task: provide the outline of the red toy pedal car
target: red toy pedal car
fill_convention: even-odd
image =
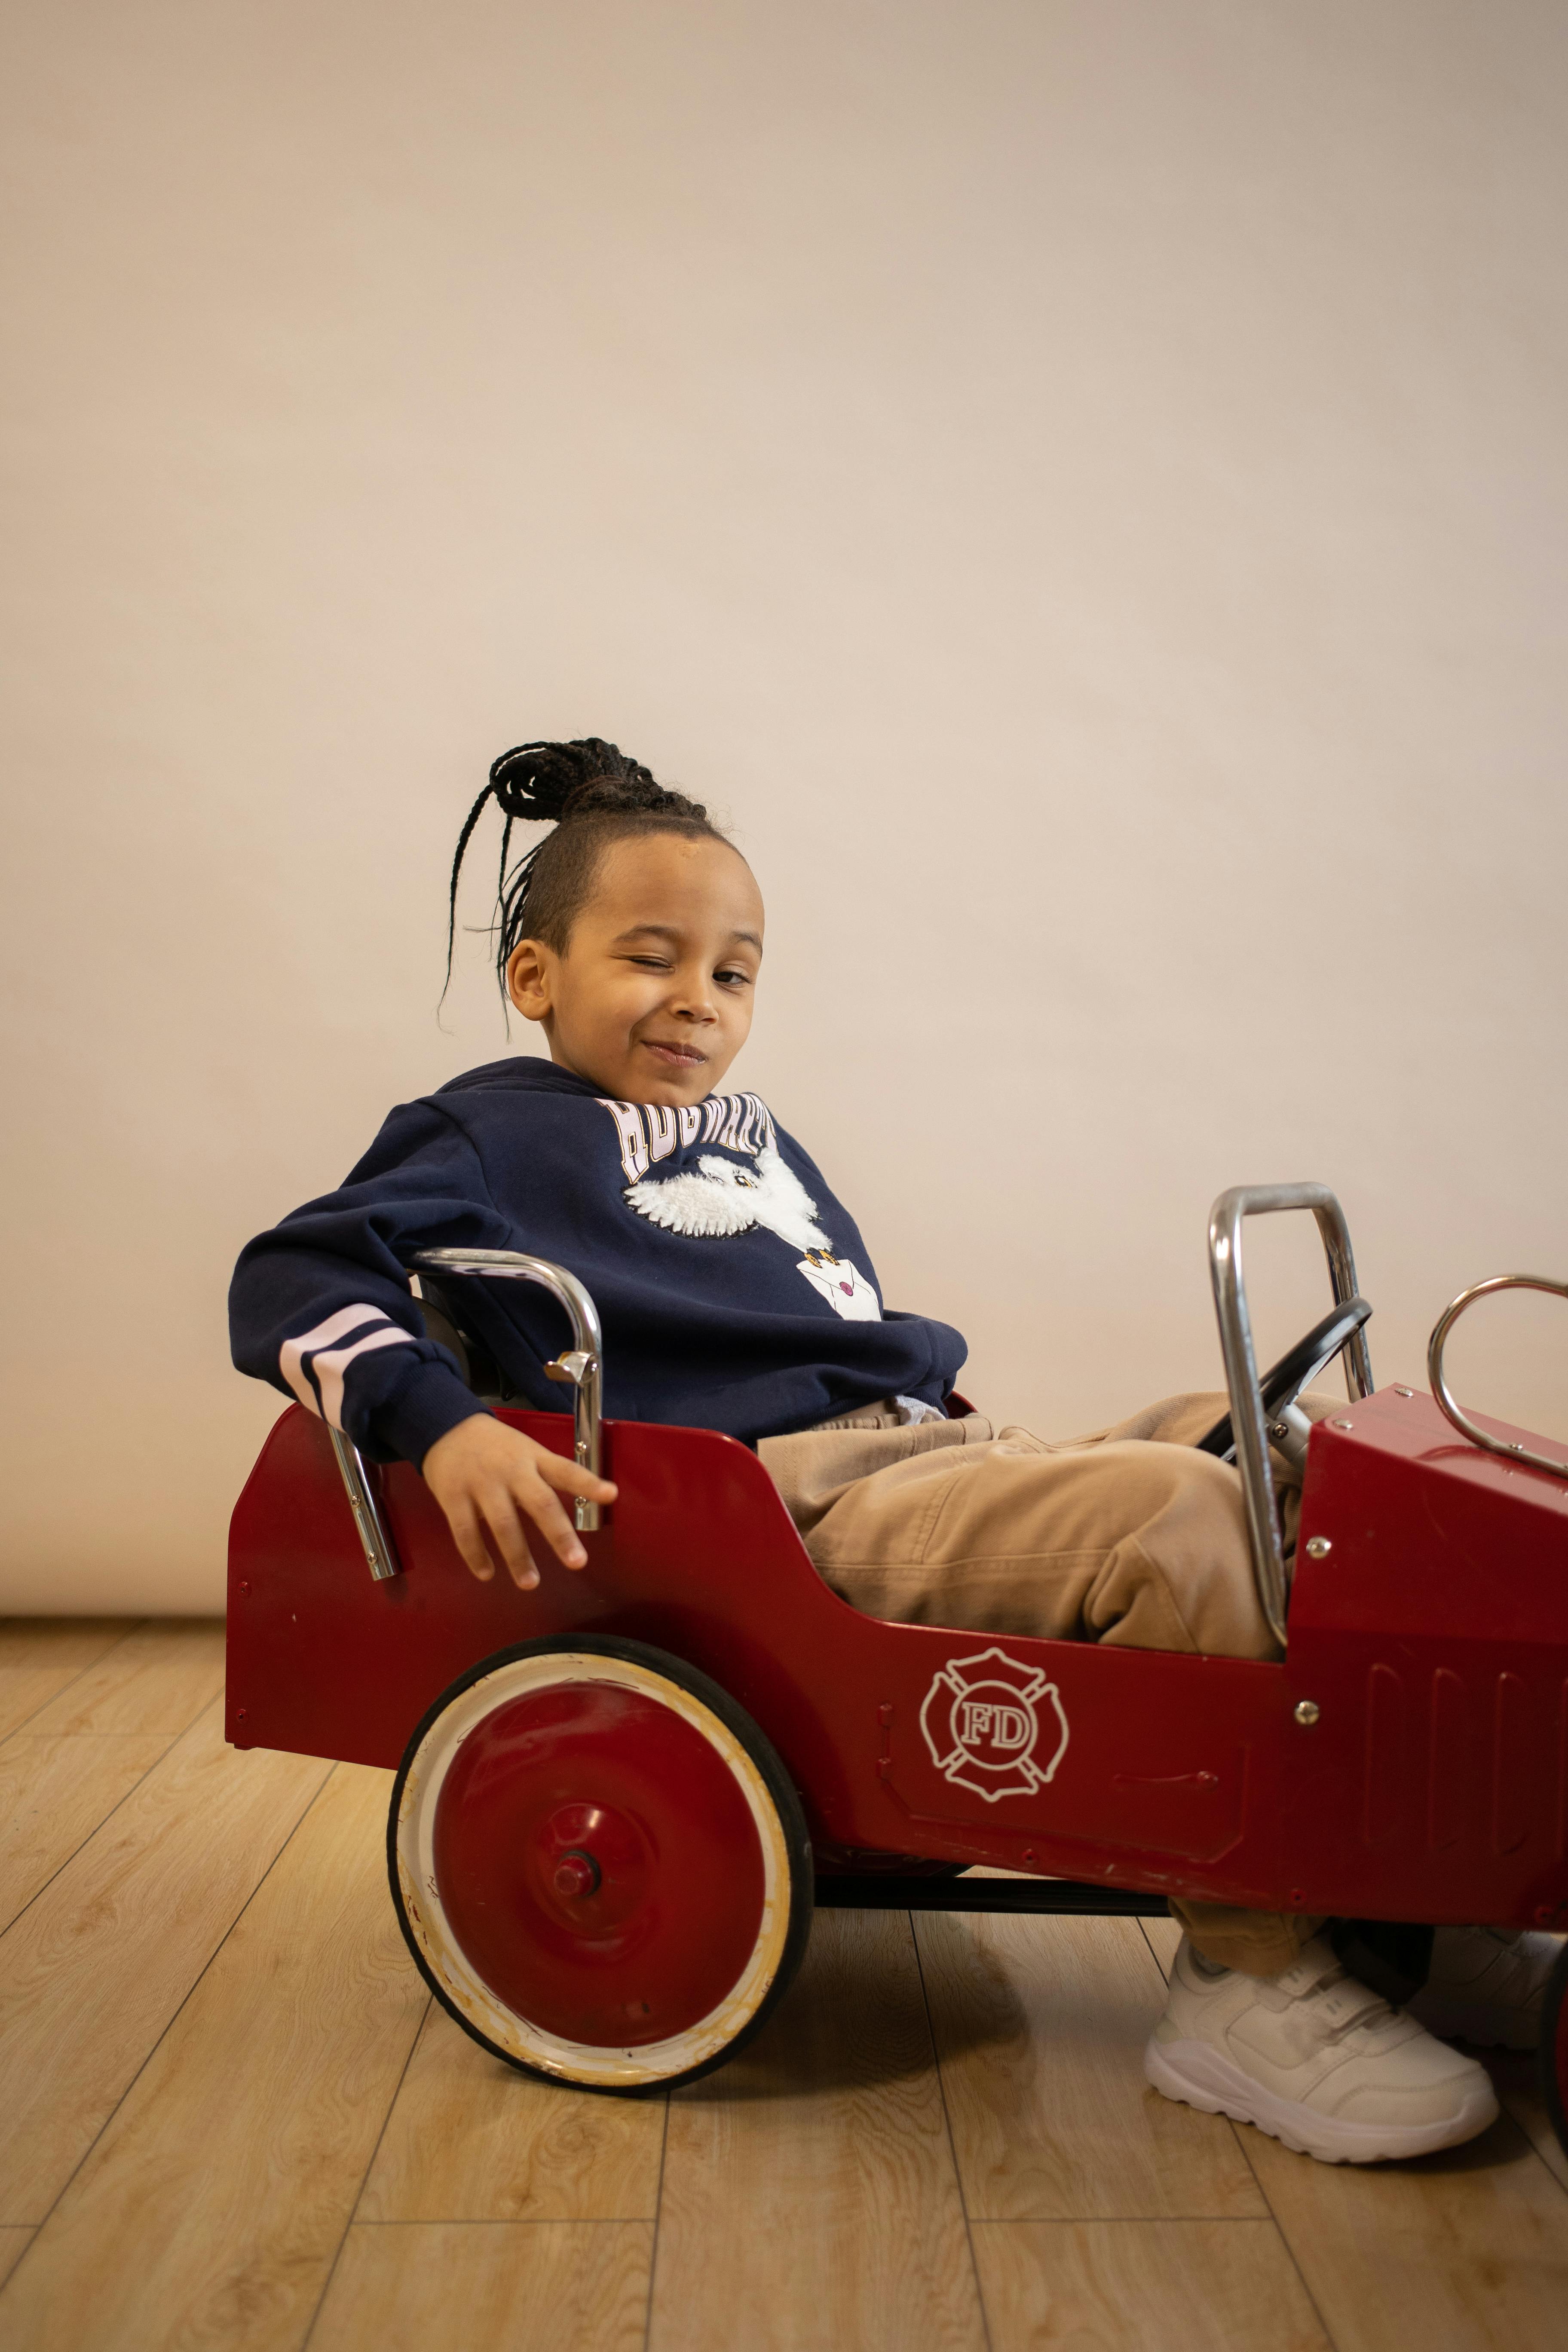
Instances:
[[[577,1505],[590,1562],[574,1574],[548,1560],[537,1590],[473,1580],[414,1469],[369,1470],[344,1436],[294,1405],[273,1429],[234,1515],[230,1560],[227,1724],[229,1740],[398,1768],[387,1836],[393,1894],[410,1948],[437,1996],[479,2042],[517,2066],[581,2086],[627,2092],[692,2080],[753,2032],[791,1980],[817,1904],[1159,1913],[1171,1895],[1360,1920],[1568,1927],[1568,1450],[1460,1412],[1444,1383],[1441,1346],[1456,1315],[1490,1283],[1457,1299],[1432,1339],[1433,1395],[1373,1387],[1348,1234],[1332,1193],[1301,1185],[1234,1190],[1215,1203],[1209,1244],[1232,1413],[1203,1443],[1238,1462],[1264,1608],[1289,1647],[1279,1664],[884,1623],[855,1612],[823,1584],[757,1455],[711,1431],[599,1420],[600,1337],[592,1300],[563,1269],[513,1255],[433,1250],[416,1261],[426,1315],[461,1322],[461,1283],[478,1276],[543,1283],[572,1318],[573,1341],[552,1372],[575,1388],[575,1418],[500,1410],[536,1440],[613,1474],[619,1499],[605,1514]],[[1330,1255],[1335,1309],[1260,1382],[1254,1360],[1239,1250],[1247,1213],[1311,1209]],[[1568,2146],[1568,1946],[1553,1977],[1542,2062],[1554,2124]],[[1295,1573],[1281,1552],[1269,1444],[1307,1462]],[[1293,1399],[1340,1353],[1352,1401],[1310,1428]],[[970,1864],[1003,1865],[1030,1880],[964,1881]]]

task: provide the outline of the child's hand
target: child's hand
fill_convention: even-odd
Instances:
[[[525,1514],[567,1567],[580,1570],[588,1555],[556,1494],[580,1495],[604,1504],[616,1500],[616,1486],[481,1411],[451,1429],[427,1450],[420,1465],[423,1477],[443,1510],[459,1552],[476,1579],[490,1580],[498,1554],[520,1589],[531,1590],[540,1580],[521,1521]]]

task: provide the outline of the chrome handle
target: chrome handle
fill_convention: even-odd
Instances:
[[[401,1574],[400,1563],[366,1464],[352,1440],[340,1429],[329,1427],[328,1432],[371,1577],[376,1580],[388,1580]]]
[[[1443,1365],[1444,1349],[1451,1328],[1467,1308],[1483,1296],[1511,1288],[1527,1288],[1568,1298],[1568,1284],[1545,1277],[1508,1275],[1487,1279],[1466,1289],[1448,1306],[1431,1334],[1428,1349],[1428,1370],[1435,1399],[1447,1418],[1460,1433],[1478,1446],[1514,1463],[1523,1463],[1558,1475],[1568,1476],[1568,1461],[1542,1455],[1517,1442],[1502,1441],[1487,1433],[1458,1406],[1446,1382]]]
[[[547,1289],[564,1308],[572,1323],[574,1347],[544,1368],[550,1379],[572,1384],[574,1391],[574,1459],[596,1476],[601,1467],[602,1333],[597,1309],[588,1291],[574,1275],[550,1262],[518,1252],[437,1248],[418,1253],[411,1262],[413,1268],[440,1274],[528,1281]],[[574,1525],[579,1532],[593,1532],[601,1527],[601,1506],[581,1496],[574,1498]]]
[[[1318,1220],[1337,1305],[1356,1297],[1355,1270],[1348,1226],[1337,1197],[1321,1183],[1300,1183],[1234,1187],[1220,1195],[1210,1213],[1209,1243],[1211,1275],[1259,1601],[1271,1632],[1284,1647],[1289,1584],[1278,1521],[1268,1423],[1261,1395],[1242,1265],[1242,1226],[1247,1215],[1310,1209]],[[1364,1329],[1357,1329],[1344,1349],[1347,1386],[1353,1400],[1373,1392],[1373,1379]]]

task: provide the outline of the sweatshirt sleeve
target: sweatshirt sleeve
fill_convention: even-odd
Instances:
[[[416,1252],[432,1246],[505,1247],[506,1225],[490,1200],[478,1153],[463,1128],[427,1102],[395,1108],[370,1150],[336,1192],[306,1204],[247,1244],[238,1261],[229,1296],[232,1353],[238,1369],[268,1381],[348,1434],[370,1459],[419,1461],[437,1438],[482,1409],[465,1383],[453,1356],[427,1337],[405,1270]]]

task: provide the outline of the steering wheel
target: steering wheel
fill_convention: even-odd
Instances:
[[[1306,1429],[1293,1427],[1291,1416],[1295,1401],[1372,1317],[1371,1303],[1358,1296],[1338,1305],[1285,1353],[1260,1381],[1260,1393],[1271,1439],[1293,1460],[1304,1455]],[[1197,1448],[1229,1463],[1236,1459],[1236,1444],[1231,1414],[1227,1412],[1197,1443]],[[1297,1413],[1294,1421],[1304,1423],[1305,1417]]]

